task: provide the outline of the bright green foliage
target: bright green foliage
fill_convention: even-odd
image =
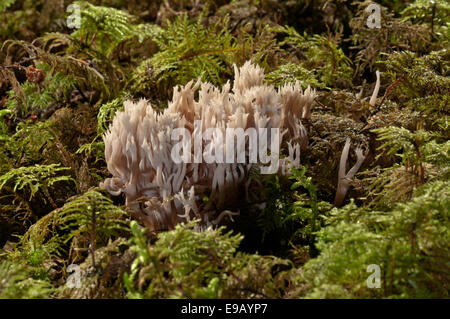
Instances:
[[[112,201],[97,190],[92,189],[82,195],[70,198],[64,206],[54,210],[42,218],[28,229],[28,230],[20,239],[17,249],[10,253],[11,258],[21,259],[25,258],[30,266],[37,267],[42,267],[44,272],[48,270],[44,268],[44,261],[48,261],[51,258],[58,258],[67,253],[67,243],[69,243],[70,251],[74,250],[95,252],[95,247],[101,247],[106,245],[111,237],[128,231],[128,224],[125,220],[126,214],[123,210],[112,204]],[[78,245],[89,242],[91,247],[75,247]]]
[[[75,238],[84,237],[90,241],[90,250],[93,256],[97,244],[105,245],[110,237],[117,235],[121,232],[127,231],[127,224],[124,220],[126,213],[121,209],[114,205],[111,200],[98,191],[93,189],[80,196],[74,197],[67,202],[58,214],[61,219],[62,229],[70,230],[65,240],[66,242]],[[76,247],[80,249],[83,247]]]
[[[328,226],[319,231],[317,247],[322,251],[319,257],[311,260],[305,265],[304,277],[310,286],[309,297],[316,298],[363,298],[376,297],[405,298],[409,297],[418,298],[448,298],[450,284],[448,276],[450,255],[450,248],[448,239],[450,235],[450,184],[446,182],[435,182],[418,189],[413,200],[403,204],[398,204],[392,212],[366,211],[358,208],[353,202],[339,210],[333,210],[328,221]],[[367,273],[367,267],[372,264],[379,265],[381,270],[380,288],[369,288],[366,281],[371,273]]]
[[[108,129],[109,125],[112,121],[116,112],[118,111],[122,111],[123,109],[123,103],[125,99],[120,97],[102,105],[99,109],[97,117],[98,122],[97,129],[98,134],[103,134]]]
[[[374,130],[378,135],[378,140],[384,142],[379,148],[378,158],[390,156],[394,156],[401,159],[401,162],[387,168],[381,170],[376,177],[369,179],[370,183],[368,196],[371,200],[369,205],[373,207],[385,207],[392,208],[396,203],[411,199],[414,189],[426,182],[437,180],[448,180],[450,171],[449,142],[444,142],[441,136],[437,133],[433,133],[423,130],[419,130],[412,132],[404,128],[398,127],[387,127]]]
[[[0,298],[369,298],[449,298],[450,131],[448,117],[450,97],[449,4],[445,0],[307,1],[240,0],[236,1],[124,1],[0,0]],[[309,85],[318,93],[310,118],[301,119],[308,135],[308,145],[301,153],[300,166],[290,172],[290,178],[281,174],[263,176],[250,171],[251,180],[244,180],[238,189],[249,198],[229,208],[241,213],[219,229],[206,228],[198,222],[177,225],[171,231],[150,231],[137,225],[146,214],[123,210],[124,198],[119,196],[113,201],[97,187],[108,175],[101,138],[125,101],[145,97],[156,111],[166,108],[174,88],[198,77],[219,87],[232,78],[234,64],[240,66],[249,59],[266,71],[266,84],[278,86],[299,81],[304,90]],[[355,147],[363,148],[366,159],[350,184],[343,208],[332,208],[338,177],[339,160],[346,138],[352,139],[347,168],[356,161]],[[69,264],[78,264],[82,273],[82,287],[75,290],[64,285]],[[375,3],[381,6],[381,28],[368,28],[366,6]],[[380,288],[369,288],[370,278],[369,265],[380,266]],[[375,106],[368,102],[375,85],[375,70],[381,71],[381,86]],[[76,10],[65,11],[70,3],[81,8],[79,28],[67,22],[70,13],[76,21]]]
[[[279,87],[285,84],[290,83],[294,83],[298,80],[301,85],[305,90],[308,86],[318,89],[327,87],[317,79],[317,76],[314,71],[311,71],[298,64],[289,63],[280,66],[275,70],[267,74],[265,78],[268,82],[275,85]]]
[[[429,163],[433,165],[438,168],[439,175],[435,177],[444,180],[450,178],[450,139],[443,143],[439,143],[434,140],[424,145],[424,149],[423,153],[425,158],[425,162]]]
[[[305,177],[306,167],[302,166],[298,169],[293,167],[290,179],[294,181],[293,183],[280,180],[278,176],[272,176],[268,177],[263,180],[267,206],[261,213],[258,218],[258,223],[262,233],[262,241],[266,243],[276,240],[282,242],[286,245],[292,241],[300,241],[314,250],[313,245],[314,240],[313,233],[320,228],[320,214],[331,208],[328,203],[318,200],[315,186],[313,185],[311,177]]]
[[[4,260],[0,261],[0,299],[40,299],[49,297],[53,289],[51,285],[47,282],[42,280],[36,280],[32,278],[29,269],[23,265]]]
[[[276,265],[284,265],[289,267],[289,262],[273,258],[236,253],[236,249],[242,239],[242,235],[232,235],[231,232],[223,233],[224,227],[214,230],[209,228],[201,232],[193,230],[197,222],[176,225],[175,230],[159,234],[157,242],[153,245],[149,246],[143,231],[134,220],[130,225],[133,234],[131,250],[136,253],[136,258],[131,266],[131,274],[125,275],[124,282],[130,298],[214,298],[236,296],[246,297],[251,293],[253,298],[264,296],[279,297],[283,291],[276,280],[277,274],[271,275],[271,269]]]
[[[412,109],[424,113],[424,122],[438,123],[444,121],[449,117],[447,113],[450,101],[450,97],[448,93],[450,90],[450,50],[448,48],[437,51],[433,51],[426,55],[419,57],[411,51],[405,51],[389,55],[388,59],[385,63],[387,70],[387,74],[393,81],[397,80],[401,81],[395,89],[396,94],[395,98],[401,101],[407,99],[406,104]]]
[[[225,73],[229,73],[227,68],[231,63],[232,53],[236,50],[232,36],[227,29],[226,24],[226,20],[220,21],[213,25],[206,27],[202,24],[200,18],[195,22],[191,21],[186,15],[176,18],[174,22],[168,21],[167,29],[165,29],[153,39],[157,44],[160,50],[148,61],[154,70],[154,74],[158,84],[165,83],[170,86],[174,84],[184,84],[194,78],[200,77],[204,81],[215,83],[222,83],[222,77]]]
[[[63,238],[58,233],[61,222],[61,217],[58,215],[61,209],[56,209],[40,219],[27,230],[27,231],[20,239],[16,249],[8,254],[9,259],[17,261],[25,261],[27,266],[31,267],[34,273],[44,274],[44,279],[48,270],[49,261],[52,259],[59,259],[64,252]]]
[[[58,72],[52,73],[50,66],[44,63],[36,63],[36,68],[42,70],[45,74],[45,78],[42,83],[38,84],[26,81],[22,85],[22,90],[26,97],[25,101],[21,95],[16,95],[15,90],[10,90],[8,94],[9,96],[7,108],[15,113],[12,113],[17,116],[22,117],[29,115],[31,112],[40,113],[46,110],[53,104],[59,103],[62,100],[66,100],[70,91],[74,86],[74,82],[72,78],[64,75]]]
[[[275,175],[266,177],[263,181],[265,195],[267,199],[267,205],[263,210],[258,217],[258,225],[262,230],[262,241],[265,242],[274,240],[269,235],[276,234],[282,235],[290,240],[293,234],[298,228],[299,224],[293,224],[292,220],[298,220],[298,216],[296,216],[292,206],[293,200],[291,194],[286,192],[278,176]],[[286,222],[290,220],[292,222]]]
[[[390,61],[384,63],[388,70],[388,74],[394,79],[394,74],[406,77],[402,84],[406,94],[414,94],[410,97],[417,97],[421,94],[429,95],[433,93],[438,93],[450,89],[450,81],[448,77],[450,70],[450,51],[448,48],[437,51],[433,51],[426,55],[419,57],[411,51],[396,52],[388,57]]]
[[[417,23],[425,23],[429,25],[433,34],[436,30],[441,35],[448,36],[449,34],[450,21],[449,17],[450,13],[450,3],[446,0],[436,0],[432,1],[428,0],[415,0],[414,2],[409,4],[401,13],[405,21],[413,21]]]
[[[289,178],[296,181],[291,185],[291,191],[302,187],[308,192],[309,198],[306,202],[299,198],[294,204],[294,210],[300,215],[306,214],[309,215],[309,219],[308,223],[314,233],[318,227],[317,223],[319,215],[319,205],[318,201],[316,188],[312,182],[312,178],[305,176],[306,171],[306,167],[302,166],[299,169],[295,168],[292,169],[292,174]],[[305,204],[311,208],[305,211]]]
[[[422,166],[427,163],[439,170],[438,178],[443,179],[449,178],[450,156],[448,152],[449,148],[449,141],[443,142],[444,138],[437,133],[435,133],[423,130],[419,130],[412,132],[404,128],[392,127],[385,127],[373,131],[379,134],[379,140],[385,143],[379,147],[386,151],[378,155],[380,158],[383,154],[390,155],[394,154],[402,158],[402,164],[413,168],[417,174],[420,174],[419,169],[426,169]]]
[[[82,195],[69,199],[58,215],[63,216],[62,223],[66,227],[73,229],[69,236],[71,238],[83,233],[88,233],[93,230],[96,234],[98,240],[104,240],[113,235],[123,230],[127,229],[127,224],[122,218],[127,215],[123,210],[114,205],[111,200],[98,190],[92,189]]]
[[[104,160],[104,151],[105,147],[103,141],[95,141],[100,137],[98,136],[90,143],[84,144],[80,146],[80,147],[76,152],[76,154],[86,154],[87,156],[92,155],[95,159],[95,163],[96,163],[101,160]]]
[[[286,27],[276,29],[276,31],[287,35],[280,45],[289,44],[301,50],[307,58],[306,60],[301,63],[302,67],[315,73],[318,80],[326,85],[340,85],[344,84],[348,85],[351,81],[353,70],[351,66],[351,61],[338,46],[341,35],[337,34],[336,38],[330,38],[325,36],[319,35],[310,36],[305,33],[304,35],[299,34],[293,27],[285,26]]]
[[[2,109],[4,110],[0,110],[0,142],[3,142],[8,139],[7,130],[7,128],[4,122],[3,123],[3,118],[6,114],[7,115],[11,114],[11,111],[7,109]]]
[[[11,155],[16,165],[32,164],[41,161],[44,156],[49,155],[55,156],[54,149],[52,149],[54,141],[54,137],[50,129],[52,124],[48,122],[41,122],[33,123],[29,121],[19,123],[16,129],[16,133],[9,137],[6,143],[5,147]]]
[[[203,232],[197,232],[191,229],[196,224],[177,225],[174,231],[159,234],[159,239],[154,246],[148,246],[142,231],[135,222],[131,222],[131,228],[134,236],[132,250],[138,255],[131,267],[131,275],[125,277],[125,284],[130,298],[172,298],[176,297],[195,298],[215,298],[219,297],[226,278],[226,269],[222,269],[221,264],[229,266],[237,247],[242,239],[240,235],[221,234],[222,230],[207,230]],[[137,288],[133,286],[136,279],[140,283]]]
[[[41,189],[47,196],[48,192],[48,189],[58,182],[65,181],[72,181],[76,183],[77,182],[67,175],[59,176],[59,172],[70,169],[66,167],[60,167],[60,164],[51,164],[49,165],[36,165],[28,167],[21,167],[12,169],[0,177],[0,190],[7,184],[13,185],[13,191],[20,190],[26,190],[29,194],[29,199],[32,199],[35,194]]]
[[[415,165],[420,164],[421,158],[424,154],[424,145],[437,135],[423,130],[420,130],[413,132],[401,127],[387,127],[374,130],[379,135],[378,140],[383,141],[383,144],[379,148],[387,151],[379,154],[379,157],[387,155],[396,155],[401,157],[403,164]]]
[[[26,264],[34,274],[40,278],[46,279],[53,260],[64,262],[64,256],[70,256],[77,252],[89,251],[92,257],[91,265],[97,265],[94,256],[97,249],[108,245],[112,237],[127,233],[129,229],[128,224],[125,220],[126,214],[123,210],[114,205],[111,200],[97,190],[92,189],[80,196],[70,198],[64,206],[54,210],[42,218],[28,229],[26,233],[21,237],[16,249],[8,254],[9,258]]]
[[[21,49],[25,51],[30,55],[38,58],[38,60],[50,66],[50,73],[58,72],[75,81],[77,90],[83,89],[86,90],[99,90],[105,95],[109,95],[114,88],[109,88],[106,84],[112,85],[114,80],[118,80],[118,71],[115,65],[95,50],[91,50],[83,43],[67,34],[57,33],[52,33],[46,34],[39,39],[42,43],[42,47],[36,46],[25,41],[9,41],[4,45],[5,50]],[[93,60],[97,66],[92,65],[83,59]],[[56,50],[67,46],[67,51],[61,52]],[[100,66],[104,75],[97,70]],[[76,57],[79,53],[80,58]],[[55,93],[61,92],[57,90]]]
[[[77,1],[72,4],[80,7],[80,28],[72,33],[72,37],[85,39],[83,42],[89,43],[94,49],[108,57],[117,46],[122,42],[135,37],[141,42],[147,38],[156,36],[161,31],[158,26],[146,24],[141,24],[137,25],[131,23],[132,16],[122,10],[115,9],[110,7],[96,6],[84,1]]]

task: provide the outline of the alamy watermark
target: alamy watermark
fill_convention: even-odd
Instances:
[[[280,135],[280,128],[257,128],[250,127],[245,130],[242,128],[225,128],[225,137],[221,128],[208,128],[202,131],[202,120],[195,120],[194,125],[193,137],[188,129],[184,128],[177,128],[172,131],[171,140],[178,141],[171,150],[171,157],[174,162],[178,164],[183,163],[202,163],[203,161],[207,163],[254,163],[271,164],[268,166],[261,166],[260,170],[262,174],[271,174],[276,173],[279,167]],[[203,150],[203,141],[209,141]],[[192,145],[194,149],[194,156],[192,156]],[[268,141],[270,137],[270,146],[268,149]],[[245,149],[248,143],[248,150]]]
[[[375,4],[371,4],[366,8],[365,12],[371,13],[367,19],[367,25],[370,29],[377,28],[381,28],[381,9],[379,5]]]
[[[70,264],[67,268],[67,272],[72,274],[68,276],[66,283],[67,288],[81,288],[81,270],[79,265],[75,264]]]
[[[67,21],[67,27],[73,29],[79,29],[81,26],[81,9],[79,5],[75,4],[71,4],[67,7],[66,12],[71,13],[67,18],[66,23]]]
[[[368,277],[366,281],[367,287],[372,289],[373,288],[381,288],[381,269],[379,265],[377,264],[369,264],[367,268],[367,272],[373,273],[368,276]]]

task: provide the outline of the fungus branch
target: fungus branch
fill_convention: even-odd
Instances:
[[[375,87],[369,103],[370,103],[371,106],[375,106],[376,102],[376,101],[380,87],[380,73],[377,69],[376,74],[376,76],[377,78]]]
[[[346,138],[346,142],[341,155],[339,167],[338,178],[338,185],[334,201],[334,205],[338,207],[341,206],[347,192],[350,186],[350,179],[352,179],[359,169],[364,161],[365,157],[363,153],[361,148],[357,148],[355,152],[357,156],[357,160],[354,166],[346,173],[345,172],[350,146],[350,138]]]

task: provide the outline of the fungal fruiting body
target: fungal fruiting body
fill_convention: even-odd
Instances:
[[[353,167],[346,173],[346,167],[350,145],[350,138],[347,138],[341,155],[338,174],[338,184],[334,201],[334,206],[341,206],[347,192],[350,186],[350,181],[355,175],[358,171],[365,159],[365,157],[361,148],[356,148],[355,152],[357,157],[357,160]]]
[[[380,79],[380,73],[377,69],[376,74],[376,78],[377,78],[373,93],[372,94],[372,95],[369,102],[371,106],[375,106],[376,102],[376,101],[380,87],[381,82]]]
[[[341,206],[345,198],[346,194],[350,187],[350,180],[353,178],[360,168],[365,159],[362,149],[358,147],[355,151],[357,158],[355,165],[346,173],[345,171],[350,147],[350,138],[347,138],[341,155],[338,174],[338,183],[334,201],[334,205],[338,207]],[[375,106],[381,83],[380,73],[377,69],[376,74],[376,83],[369,102],[370,106]],[[361,97],[362,91],[357,95],[357,98]]]
[[[205,162],[200,155],[214,154],[218,148],[226,151],[227,147],[242,151],[242,145],[223,139],[228,128],[247,130],[252,127],[256,130],[267,129],[267,136],[258,136],[259,143],[277,139],[278,144],[287,149],[286,156],[277,161],[279,173],[288,173],[291,167],[299,165],[300,150],[306,148],[308,141],[307,133],[301,121],[310,117],[312,103],[317,94],[309,86],[304,92],[298,83],[285,85],[277,90],[272,86],[264,84],[264,72],[259,66],[246,62],[239,70],[235,65],[235,80],[231,91],[229,81],[220,89],[208,83],[192,81],[182,87],[175,87],[172,100],[164,111],[158,114],[145,99],[138,102],[125,101],[123,112],[117,112],[109,129],[103,137],[105,145],[105,156],[108,170],[113,175],[100,185],[114,195],[125,194],[127,206],[139,213],[147,226],[154,229],[173,228],[176,223],[198,218],[205,224],[216,224],[225,216],[232,217],[234,213],[222,210],[229,204],[237,201],[239,185],[248,185],[248,174],[253,165],[262,166],[267,162],[253,163],[249,161],[250,155],[248,146],[244,148],[244,163],[235,162]],[[181,128],[187,130],[194,138],[188,144],[186,157],[192,160],[177,162],[173,160],[173,149],[181,144],[179,139],[173,139],[174,131]],[[211,134],[206,138],[208,130],[213,128],[223,134]],[[276,136],[271,133],[273,129],[278,129],[280,133]],[[250,137],[246,134],[244,144],[249,144]],[[198,90],[198,99],[193,98]],[[207,195],[208,201],[201,201]],[[199,156],[198,147],[202,150]],[[195,136],[203,136],[200,140]]]

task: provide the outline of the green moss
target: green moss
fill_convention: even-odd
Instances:
[[[68,2],[81,6],[80,28],[67,28],[66,1],[6,1],[0,3],[0,249],[0,298],[431,298],[448,298],[449,238],[449,62],[449,6],[447,1],[376,1],[381,10],[381,29],[367,27],[369,1],[198,1],[88,1]],[[117,197],[114,201],[95,187],[108,176],[102,137],[125,100],[147,98],[158,112],[167,106],[174,87],[199,78],[219,86],[232,78],[233,64],[240,66],[248,59],[264,68],[268,85],[280,86],[298,81],[304,89],[310,86],[318,91],[310,119],[301,119],[309,138],[308,147],[301,152],[300,166],[293,170],[292,180],[279,175],[261,176],[253,173],[249,201],[232,208],[241,214],[218,229],[201,229],[196,222],[178,225],[170,231],[152,233],[138,225],[141,215],[123,210],[124,198]],[[364,149],[365,161],[351,182],[342,209],[331,207],[336,192],[340,157],[346,139],[350,137],[352,145]],[[66,287],[69,264],[79,265],[84,277],[80,290]],[[368,265],[380,266],[380,288],[369,288],[367,280],[372,273]],[[375,86],[375,70],[381,73],[380,93],[374,105],[368,102]],[[355,155],[350,151],[348,162],[355,162]]]

